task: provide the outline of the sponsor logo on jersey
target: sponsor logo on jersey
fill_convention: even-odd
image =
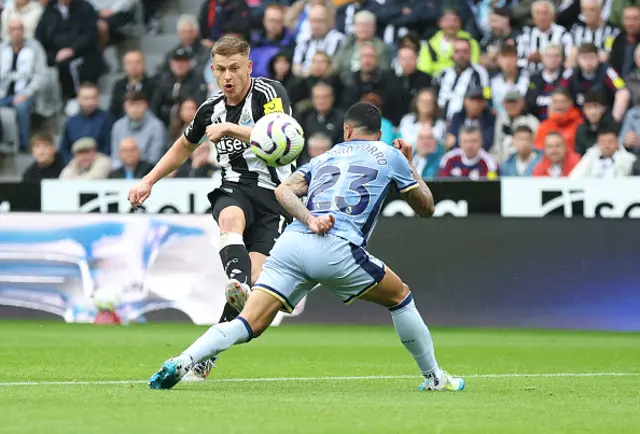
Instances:
[[[265,115],[273,113],[284,113],[284,109],[283,104],[281,98],[276,98],[271,101],[265,104],[264,105],[264,113]]]
[[[244,151],[251,146],[247,143],[236,138],[224,136],[216,145],[217,154],[222,155],[240,153],[244,152]]]

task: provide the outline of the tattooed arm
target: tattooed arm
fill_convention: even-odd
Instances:
[[[335,221],[333,215],[327,215],[316,217],[308,210],[300,199],[306,195],[308,190],[308,183],[304,176],[299,172],[295,172],[279,186],[275,189],[276,198],[289,214],[309,228],[313,232],[319,234],[327,233],[332,228]]]

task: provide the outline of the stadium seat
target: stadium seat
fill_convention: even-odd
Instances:
[[[0,107],[0,123],[2,124],[3,138],[3,151],[7,151],[13,154],[17,153],[19,149],[19,133],[16,112],[12,107]]]

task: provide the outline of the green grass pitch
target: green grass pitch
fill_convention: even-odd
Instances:
[[[640,335],[546,331],[434,330],[436,353],[443,367],[466,377],[467,389],[459,393],[419,393],[416,389],[420,379],[412,360],[398,341],[391,327],[299,326],[292,324],[270,330],[256,341],[232,349],[223,355],[212,375],[215,380],[204,383],[182,383],[170,391],[149,391],[144,381],[169,357],[177,354],[206,329],[202,327],[169,324],[120,327],[50,323],[0,322],[0,433],[260,433],[510,433],[640,433]],[[22,382],[47,382],[28,386]]]

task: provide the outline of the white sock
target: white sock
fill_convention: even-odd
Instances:
[[[440,376],[440,369],[435,358],[433,342],[428,328],[419,313],[416,307],[411,292],[401,303],[396,306],[389,308],[397,334],[404,345],[416,362],[422,373],[426,377],[432,375]]]
[[[211,327],[187,349],[183,352],[181,357],[186,356],[190,358],[192,363],[197,363],[217,355],[236,344],[248,342],[253,338],[253,331],[245,319],[241,317],[238,317],[230,322],[220,323]]]

